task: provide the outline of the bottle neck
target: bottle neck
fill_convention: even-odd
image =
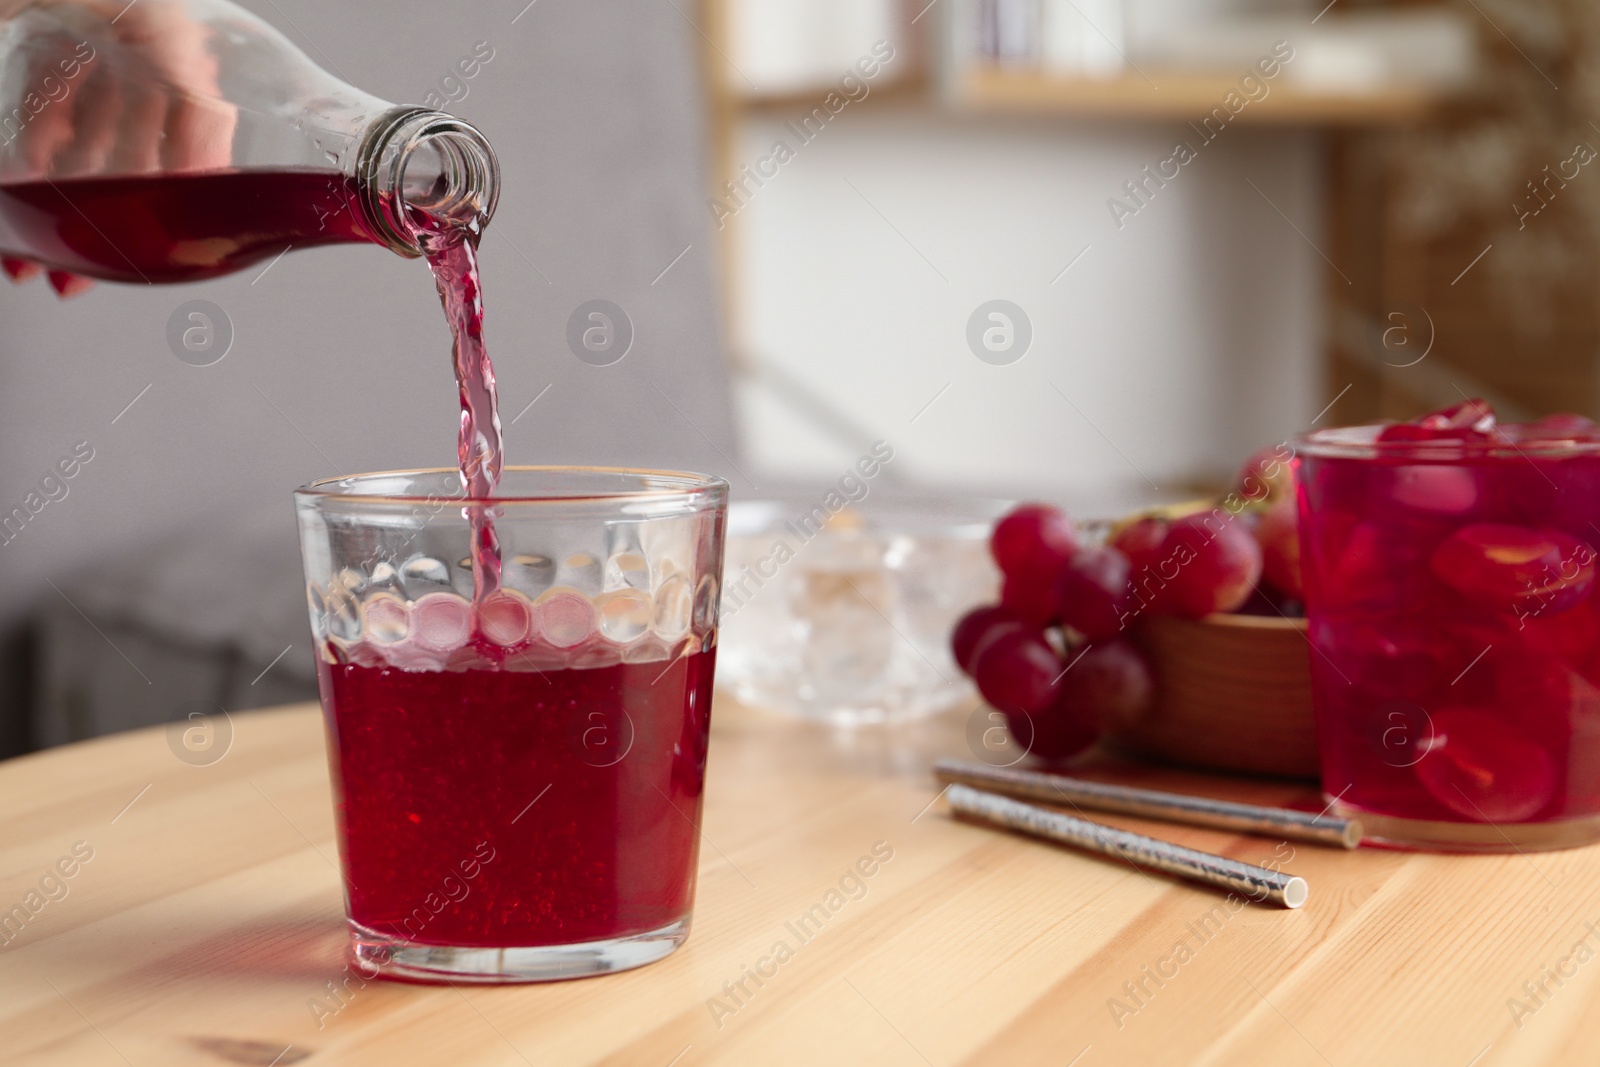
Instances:
[[[482,231],[493,215],[498,199],[499,171],[495,153],[486,138],[471,124],[442,112],[416,107],[395,107],[377,117],[362,136],[353,167],[362,213],[375,238],[397,253],[411,258],[424,254],[416,211],[450,224]]]

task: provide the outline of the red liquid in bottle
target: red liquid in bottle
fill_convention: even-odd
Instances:
[[[112,281],[146,283],[193,281],[222,275],[295,248],[373,240],[356,203],[353,183],[341,174],[333,172],[274,170],[72,178],[0,184],[0,239],[11,231],[49,267]]]
[[[545,946],[618,938],[659,929],[686,917],[692,909],[714,650],[662,662],[545,671],[485,670],[427,672],[323,662],[320,668],[350,918],[369,931],[417,943],[472,947]]]

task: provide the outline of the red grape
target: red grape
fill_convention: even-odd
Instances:
[[[1262,583],[1243,604],[1233,609],[1231,613],[1236,614],[1270,618],[1294,617],[1303,613],[1299,599],[1285,596],[1269,585]]]
[[[1293,599],[1299,599],[1303,596],[1297,506],[1293,497],[1276,500],[1261,513],[1253,532],[1262,549],[1263,572],[1268,582],[1281,593]]]
[[[1163,593],[1164,599],[1180,615],[1197,619],[1213,612],[1229,612],[1245,603],[1262,574],[1262,550],[1244,523],[1219,508],[1209,512],[1189,515],[1173,522],[1163,545],[1163,555],[1175,565],[1176,573]]]
[[[1060,569],[1076,550],[1078,543],[1077,531],[1070,519],[1056,507],[1037,503],[1021,505],[1000,520],[995,527],[990,542],[993,557],[1007,579],[1028,585],[1045,587],[1052,590]]]
[[[1595,578],[1595,552],[1591,546],[1562,532],[1496,523],[1477,523],[1460,528],[1437,547],[1430,560],[1430,571],[1447,585],[1481,605],[1504,612],[1531,615],[1557,614],[1574,606],[1590,594]]]
[[[1408,508],[1444,516],[1464,516],[1475,508],[1479,500],[1488,491],[1477,471],[1463,466],[1413,464],[1388,469],[1378,476],[1373,487],[1376,492],[1386,495]]]
[[[1251,502],[1276,502],[1285,498],[1293,498],[1296,490],[1292,463],[1294,451],[1286,443],[1261,449],[1251,455],[1240,469],[1235,480],[1235,490]]]
[[[1406,442],[1422,442],[1434,440],[1437,435],[1432,431],[1411,422],[1394,424],[1386,427],[1379,435],[1378,440],[1383,443]]]
[[[1167,520],[1154,516],[1146,516],[1122,528],[1110,539],[1110,544],[1126,557],[1135,571],[1154,565],[1161,559],[1161,548],[1169,528]]]
[[[1067,707],[1105,731],[1114,732],[1131,728],[1148,712],[1152,704],[1155,686],[1152,670],[1142,653],[1126,640],[1115,640],[1093,645],[1073,662],[1062,679],[1057,708]]]
[[[1469,399],[1451,407],[1421,416],[1409,422],[1386,427],[1379,436],[1379,442],[1405,442],[1446,440],[1485,441],[1497,434],[1497,419],[1492,407],[1482,399]]]
[[[1006,576],[1002,581],[1001,606],[1016,617],[1037,628],[1044,628],[1057,622],[1058,606],[1054,582],[1037,583],[1030,580]]]
[[[1522,427],[1520,436],[1524,439],[1548,440],[1553,439],[1592,439],[1600,428],[1591,420],[1581,415],[1569,413],[1557,413],[1545,416]]]
[[[1453,708],[1432,715],[1433,737],[1425,754],[1415,766],[1415,772],[1433,798],[1467,820],[1478,822],[1519,822],[1532,818],[1549,803],[1557,783],[1557,770],[1549,754],[1520,731],[1491,713],[1467,708]]]
[[[1434,430],[1457,431],[1468,431],[1479,434],[1486,434],[1496,427],[1497,419],[1492,407],[1483,399],[1467,399],[1461,403],[1434,413],[1426,414],[1416,421],[1425,428]]]
[[[1007,712],[1006,719],[1012,738],[1032,757],[1045,762],[1056,762],[1069,759],[1088,749],[1098,740],[1099,732],[1093,716],[1059,701],[1039,713],[1029,714]]]
[[[1572,670],[1577,672],[1592,685],[1600,688],[1600,620],[1596,619],[1596,601],[1592,598],[1568,612],[1530,617],[1525,623],[1529,643],[1552,651]]]
[[[1025,628],[998,630],[991,639],[980,644],[973,659],[973,676],[979,690],[990,705],[1007,714],[1040,712],[1049,707],[1056,695],[1062,664],[1042,634]]]
[[[1085,547],[1072,557],[1062,571],[1058,584],[1058,618],[1091,641],[1099,641],[1113,637],[1123,629],[1128,602],[1130,566],[1128,558],[1115,548]]]
[[[954,659],[962,671],[970,675],[972,671],[972,662],[980,645],[991,636],[996,635],[1001,627],[1020,627],[1024,625],[1018,616],[1002,606],[984,606],[972,610],[958,622],[952,633],[951,646]]]
[[[1124,527],[1111,540],[1111,545],[1128,559],[1130,567],[1129,609],[1136,614],[1145,611],[1159,614],[1163,609],[1160,595],[1171,575],[1163,576],[1160,566],[1164,558],[1161,550],[1171,524],[1163,518],[1148,515]]]

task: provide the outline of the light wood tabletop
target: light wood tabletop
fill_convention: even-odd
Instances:
[[[675,955],[637,971],[541,986],[459,987],[348,981],[339,879],[320,718],[312,706],[234,715],[224,757],[203,765],[178,759],[161,728],[96,740],[0,764],[0,905],[11,915],[0,939],[0,1062],[22,1065],[557,1064],[1057,1064],[1473,1065],[1597,1062],[1600,1051],[1600,880],[1600,850],[1483,857],[1340,851],[1108,816],[1106,821],[1305,876],[1312,892],[1303,911],[1242,904],[1214,891],[951,819],[927,770],[936,755],[968,756],[966,713],[921,725],[842,732],[768,716],[724,701],[715,712],[694,933]],[[1226,780],[1104,760],[1093,776],[1254,801],[1318,806],[1316,790],[1295,784]]]

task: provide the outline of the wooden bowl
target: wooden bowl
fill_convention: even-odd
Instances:
[[[1198,621],[1163,617],[1148,618],[1139,626],[1139,638],[1157,671],[1158,695],[1153,710],[1131,729],[1112,735],[1112,745],[1136,755],[1194,768],[1300,778],[1317,778],[1318,765],[1305,620],[1219,613]]]

